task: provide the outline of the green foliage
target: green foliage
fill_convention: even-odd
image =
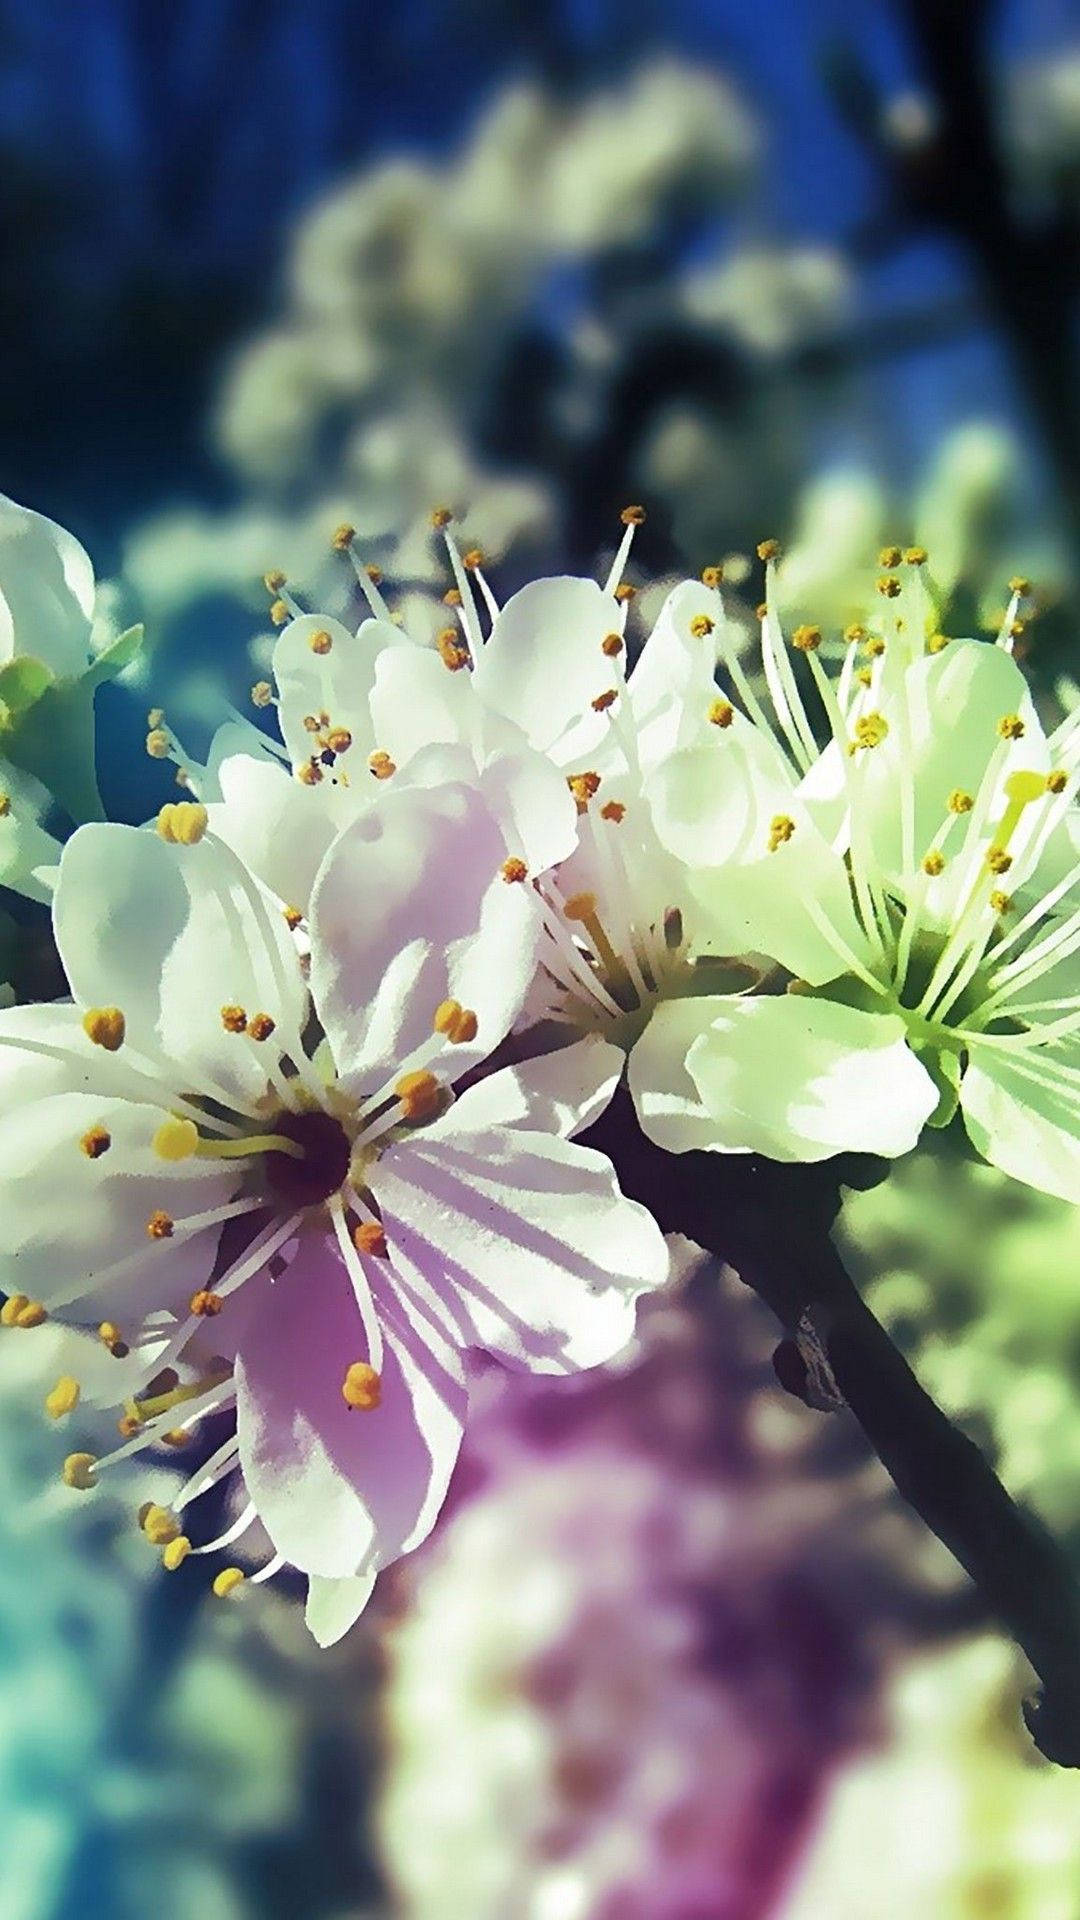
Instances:
[[[95,761],[94,697],[98,687],[122,672],[137,658],[144,645],[144,628],[138,624],[124,632],[96,657],[82,676],[57,681],[38,660],[22,655],[0,671],[0,754],[42,782],[65,812],[77,823],[104,817],[96,780]]]

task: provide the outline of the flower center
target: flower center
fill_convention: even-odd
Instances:
[[[319,1205],[341,1189],[348,1175],[350,1159],[350,1142],[340,1122],[328,1112],[315,1111],[279,1114],[274,1121],[274,1131],[302,1149],[299,1156],[269,1151],[263,1157],[263,1168],[268,1190],[276,1205],[285,1210],[294,1211]]]

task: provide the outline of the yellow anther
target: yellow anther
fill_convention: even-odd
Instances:
[[[179,1534],[165,1545],[162,1555],[162,1564],[165,1570],[172,1572],[178,1569],[191,1552],[191,1542],[185,1535]]]
[[[1054,769],[1046,775],[1045,783],[1047,792],[1057,795],[1063,792],[1067,786],[1068,776],[1064,769]]]
[[[820,646],[822,637],[820,628],[816,626],[803,624],[798,626],[792,634],[791,643],[795,649],[804,652],[811,652],[817,650]]]
[[[701,613],[693,617],[689,623],[690,634],[697,639],[707,638],[715,629],[715,622],[708,615]]]
[[[735,711],[731,703],[721,698],[718,698],[712,702],[708,712],[708,719],[711,724],[721,729],[727,729],[732,725]]]
[[[353,1230],[353,1241],[359,1253],[377,1258],[387,1258],[387,1238],[382,1227],[377,1221],[366,1221],[358,1224]]]
[[[10,816],[11,812],[11,800],[9,795],[5,792],[0,792],[0,818],[6,818]]]
[[[444,593],[442,597],[442,603],[449,607],[460,607],[462,604],[462,596],[460,590],[456,587],[450,587]]]
[[[620,520],[624,526],[641,526],[646,520],[646,511],[644,507],[636,504],[625,506],[621,511]]]
[[[123,1439],[130,1439],[141,1431],[143,1424],[142,1420],[137,1412],[128,1411],[117,1423],[117,1430]]]
[[[309,637],[308,644],[311,652],[319,656],[326,656],[332,649],[333,643],[332,636],[323,628],[312,633]]]
[[[247,1027],[247,1015],[245,1009],[239,1005],[230,1004],[221,1007],[221,1019],[223,1027],[226,1031],[236,1034],[245,1032]]]
[[[942,633],[935,633],[927,640],[927,651],[934,656],[940,653],[949,645],[949,636]]]
[[[1015,575],[1008,582],[1010,593],[1022,596],[1030,595],[1031,589],[1031,581],[1026,577]]]
[[[595,893],[587,890],[571,894],[564,903],[564,914],[567,920],[584,922],[597,912],[597,899]]]
[[[80,1139],[80,1149],[89,1159],[96,1160],[107,1152],[111,1144],[111,1135],[105,1127],[99,1124],[88,1129]]]
[[[348,751],[352,744],[352,735],[347,728],[336,727],[331,729],[326,738],[327,749],[336,755],[341,755]]]
[[[152,1545],[166,1547],[181,1535],[181,1527],[176,1515],[166,1508],[156,1504],[151,1504],[140,1512],[140,1527]]]
[[[722,565],[709,565],[703,569],[701,577],[703,583],[708,588],[715,590],[722,586],[724,574]]]
[[[629,582],[622,582],[614,589],[614,597],[619,603],[626,604],[636,596],[637,588]]]
[[[164,1446],[178,1450],[188,1445],[192,1437],[190,1430],[182,1428],[168,1430],[160,1436],[161,1442]]]
[[[448,998],[437,1007],[433,1020],[433,1030],[445,1036],[454,1044],[469,1042],[475,1039],[478,1028],[477,1014],[472,1010],[464,1008],[455,1000]]]
[[[591,703],[593,710],[599,713],[606,711],[614,704],[619,695],[619,690],[615,687],[604,691],[593,699]]]
[[[900,565],[902,556],[900,547],[896,545],[887,545],[880,550],[877,563],[883,568],[894,568]]]
[[[27,1295],[21,1293],[17,1293],[8,1297],[0,1310],[0,1325],[9,1327],[17,1325],[19,1315],[30,1303]]]
[[[525,861],[517,857],[510,857],[502,863],[500,871],[505,883],[521,883],[526,879],[528,870]]]
[[[363,569],[365,575],[372,584],[377,585],[381,584],[384,577],[382,568],[373,563],[366,563]]]
[[[165,710],[159,706],[150,709],[147,715],[147,726],[151,729],[158,729],[162,727],[165,719]]]
[[[15,1327],[24,1330],[29,1330],[37,1327],[45,1323],[49,1317],[45,1307],[40,1301],[30,1300],[21,1307],[14,1320]]]
[[[299,766],[296,771],[296,777],[302,784],[313,786],[320,783],[323,778],[322,768],[313,760]]]
[[[443,1109],[446,1089],[431,1071],[417,1069],[406,1074],[394,1085],[394,1093],[401,1104],[405,1119],[414,1124],[423,1124],[437,1117]]]
[[[302,924],[304,917],[303,911],[294,905],[287,905],[283,910],[283,916],[290,931],[294,931]]]
[[[944,871],[946,863],[944,856],[939,850],[933,849],[924,856],[922,863],[923,870],[929,877],[937,877]]]
[[[869,750],[878,746],[887,738],[889,731],[888,723],[881,712],[875,710],[861,717],[855,724],[852,742],[849,747],[849,753],[861,748]]]
[[[760,621],[765,620],[769,610],[767,601],[761,601],[755,608],[755,617]]]
[[[895,598],[901,593],[900,581],[894,576],[886,575],[878,578],[876,585],[877,592],[886,598]]]
[[[873,675],[870,669],[862,668],[857,671],[856,676],[857,682],[865,688],[869,688],[872,684]]]
[[[923,546],[910,546],[904,550],[903,559],[908,565],[921,566],[927,562],[929,556],[927,551]]]
[[[340,552],[347,551],[355,537],[356,529],[347,523],[341,523],[334,530],[331,536],[331,545],[333,550]]]
[[[1018,714],[1012,713],[1003,716],[997,723],[997,733],[1002,739],[1015,740],[1023,737],[1026,730],[1024,721]]]
[[[1022,808],[1042,798],[1047,789],[1047,777],[1038,772],[1019,770],[1010,775],[1004,783],[1004,792],[1009,801]]]
[[[148,1219],[146,1229],[148,1235],[151,1239],[160,1240],[171,1238],[174,1231],[175,1223],[173,1219],[166,1211],[158,1209],[154,1211]]]
[[[269,619],[274,626],[282,627],[291,619],[291,611],[287,603],[281,599],[275,599],[269,609]]]
[[[267,571],[263,576],[263,580],[266,591],[272,596],[277,596],[285,586],[287,577],[284,571],[279,568]]]
[[[212,1591],[217,1598],[228,1598],[244,1583],[246,1576],[240,1568],[232,1566],[220,1571],[212,1582]]]
[[[768,538],[758,543],[756,551],[759,559],[767,563],[778,559],[781,552],[780,542],[774,538]]]
[[[181,1162],[193,1156],[198,1151],[199,1135],[196,1124],[187,1118],[172,1116],[157,1129],[153,1139],[153,1150],[158,1157],[168,1162]]]
[[[623,803],[612,800],[605,803],[600,810],[601,816],[604,820],[617,824],[621,822],[624,817],[626,809]]]
[[[381,1379],[379,1373],[366,1362],[354,1362],[347,1368],[341,1389],[342,1397],[351,1409],[367,1411],[377,1409],[381,1401]]]
[[[597,792],[601,783],[601,776],[593,770],[567,776],[567,784],[574,797],[579,814],[585,813],[591,800]]]
[[[68,1455],[63,1464],[62,1478],[65,1485],[82,1490],[88,1490],[96,1484],[94,1469],[97,1463],[97,1457],[88,1452],[77,1452]]]
[[[369,770],[376,779],[383,780],[390,778],[397,770],[396,764],[385,750],[377,750],[370,755],[368,761]]]
[[[480,547],[471,547],[462,556],[462,564],[468,571],[474,571],[484,565],[484,553]]]
[[[869,658],[879,658],[885,655],[887,648],[885,640],[879,636],[869,636],[865,642],[865,652]]]
[[[1008,871],[1012,865],[1012,858],[1002,845],[993,845],[986,854],[986,866],[992,872],[999,875]]]
[[[1012,897],[1003,891],[995,889],[990,893],[989,904],[997,915],[1004,916],[1010,912],[1013,904]]]
[[[770,851],[776,851],[782,845],[790,841],[795,833],[795,822],[789,815],[777,814],[770,822],[768,845]]]
[[[199,843],[206,833],[209,823],[208,810],[200,804],[191,802],[179,802],[165,805],[160,809],[157,821],[157,830],[161,838],[171,844],[189,846]]]
[[[124,1042],[126,1027],[124,1014],[118,1007],[89,1008],[84,1015],[82,1023],[84,1032],[91,1042],[109,1052],[117,1052]]]
[[[431,511],[430,520],[433,528],[440,530],[450,524],[453,518],[453,512],[449,507],[439,506]]]
[[[441,660],[448,670],[454,672],[462,670],[469,665],[470,657],[468,648],[454,628],[449,627],[442,630],[437,637],[436,644]]]
[[[256,708],[263,709],[272,704],[274,695],[272,685],[267,681],[263,680],[255,683],[251,688],[250,695],[252,703]]]
[[[145,746],[146,751],[149,756],[156,759],[163,759],[169,757],[170,747],[169,735],[161,728],[154,728],[149,731],[146,737]]]
[[[950,812],[957,815],[964,815],[970,813],[974,806],[974,796],[965,790],[957,788],[951,791],[948,797],[947,806]]]
[[[317,716],[313,714],[307,714],[303,716],[302,723],[304,730],[312,734],[318,734],[320,730],[320,722]]]
[[[192,1295],[189,1304],[189,1310],[192,1315],[202,1318],[216,1317],[221,1312],[224,1303],[221,1296],[208,1289],[199,1289]]]
[[[114,1357],[121,1358],[126,1357],[130,1349],[125,1341],[119,1328],[116,1324],[110,1321],[104,1321],[99,1324],[98,1331],[98,1338]]]
[[[618,633],[612,632],[607,634],[601,644],[601,652],[608,658],[617,658],[624,649],[624,641]]]
[[[51,1419],[57,1420],[72,1412],[79,1403],[81,1389],[78,1380],[68,1374],[60,1377],[45,1399],[44,1404],[45,1411]]]
[[[843,638],[847,644],[857,644],[867,638],[867,629],[859,624],[851,624],[844,629]]]
[[[275,1030],[276,1023],[270,1015],[264,1012],[257,1012],[248,1019],[246,1032],[253,1041],[261,1043],[271,1037]]]

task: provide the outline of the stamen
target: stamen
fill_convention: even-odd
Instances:
[[[162,1554],[162,1564],[165,1570],[171,1572],[176,1571],[192,1551],[191,1541],[184,1534],[179,1534],[167,1543]]]
[[[227,1598],[236,1592],[239,1587],[244,1583],[246,1576],[243,1570],[234,1565],[223,1570],[216,1575],[212,1583],[212,1591],[217,1598]]]
[[[117,1052],[123,1044],[126,1032],[125,1016],[118,1007],[89,1008],[83,1016],[83,1030],[92,1043],[111,1053]]]
[[[351,1409],[368,1411],[377,1409],[381,1402],[381,1377],[374,1367],[362,1360],[348,1366],[341,1388],[342,1397]]]
[[[209,816],[206,808],[198,803],[180,802],[167,804],[160,809],[157,819],[157,830],[161,838],[169,844],[189,846],[196,844],[203,839],[209,824]]]
[[[403,1110],[405,1120],[412,1125],[423,1125],[437,1117],[444,1107],[446,1090],[444,1084],[429,1070],[418,1070],[404,1074],[395,1084],[393,1091]]]
[[[779,814],[774,816],[770,824],[768,841],[769,851],[775,851],[781,846],[791,840],[795,832],[795,822],[790,816]]]
[[[81,1151],[90,1159],[96,1160],[109,1150],[111,1143],[111,1135],[103,1125],[96,1125],[87,1130],[82,1136],[80,1142]]]
[[[81,1392],[80,1383],[72,1375],[62,1375],[44,1400],[44,1407],[47,1414],[52,1420],[59,1420],[72,1412],[79,1403]]]
[[[511,857],[503,862],[500,871],[503,879],[507,884],[523,883],[527,877],[528,870],[525,862],[518,857]]]
[[[373,776],[380,781],[390,778],[397,770],[396,764],[385,750],[376,750],[368,757],[368,767]]]
[[[175,1223],[172,1217],[166,1211],[158,1209],[153,1212],[147,1222],[146,1229],[147,1234],[151,1239],[158,1240],[171,1238],[175,1230]]]
[[[62,1477],[65,1485],[82,1490],[89,1490],[97,1484],[94,1470],[98,1463],[96,1456],[88,1452],[76,1452],[68,1455],[63,1464]]]
[[[383,1337],[369,1282],[355,1245],[349,1233],[344,1206],[340,1196],[335,1195],[330,1202],[329,1211],[340,1250],[348,1273],[368,1348],[368,1363],[375,1374],[380,1375],[383,1368]]]

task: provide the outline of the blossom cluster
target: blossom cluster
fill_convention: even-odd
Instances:
[[[278,644],[252,700],[281,736],[234,717],[197,763],[157,708],[149,714],[148,753],[175,766],[180,792],[142,829],[90,820],[27,871],[48,893],[70,1000],[0,1014],[0,1277],[4,1324],[24,1330],[53,1314],[73,1326],[78,1355],[46,1403],[57,1420],[95,1403],[122,1408],[118,1448],[70,1454],[64,1477],[89,1488],[107,1465],[154,1445],[183,1451],[211,1435],[182,1491],[142,1516],[169,1569],[263,1533],[271,1543],[255,1581],[291,1564],[307,1575],[311,1631],[329,1643],[358,1617],[380,1569],[426,1537],[444,1500],[466,1418],[471,1354],[554,1375],[607,1362],[633,1337],[637,1297],[664,1285],[670,1259],[657,1225],[583,1134],[625,1081],[643,1131],[658,1149],[818,1162],[850,1149],[894,1159],[959,1112],[975,1149],[1009,1175],[1070,1200],[1080,1188],[1080,833],[1080,715],[1045,733],[1011,646],[1028,583],[1016,579],[996,644],[943,635],[923,549],[884,549],[873,610],[848,632],[836,674],[816,626],[781,631],[774,541],[761,543],[760,665],[747,660],[725,612],[720,567],[673,586],[639,648],[626,572],[642,508],[629,506],[607,578],[541,578],[499,604],[478,549],[459,550],[448,509],[431,515],[452,578],[436,635],[393,609],[349,525],[332,536],[369,609],[357,627],[305,606],[279,572],[267,577]],[[31,661],[56,625],[89,619],[92,573],[71,535],[7,503],[24,534],[0,547],[0,581],[13,655]],[[226,1481],[237,1490],[225,1532],[195,1544],[197,1502]],[[23,828],[16,790],[0,806],[0,848]],[[224,1595],[245,1577],[226,1565],[214,1583]]]

